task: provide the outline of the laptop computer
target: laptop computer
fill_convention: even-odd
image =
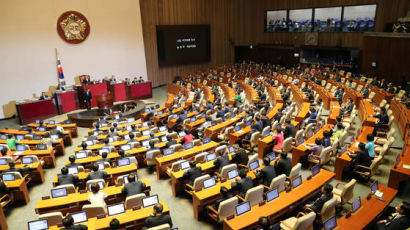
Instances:
[[[124,159],[119,159],[118,162],[118,166],[120,167],[130,165],[130,159],[128,158],[122,158]]]
[[[38,144],[37,146],[37,150],[46,150],[47,149],[47,145],[45,144]]]
[[[92,141],[87,141],[85,142],[87,146],[93,146],[94,144],[94,142]]]
[[[46,128],[44,127],[39,127],[39,132],[45,132],[46,130]]]
[[[159,132],[163,132],[167,131],[167,127],[166,126],[162,126],[160,127],[159,128]]]
[[[336,216],[332,216],[332,217],[328,219],[328,220],[324,222],[324,229],[327,230],[334,230],[332,229],[336,228],[337,225]]]
[[[179,115],[176,114],[172,115],[173,120],[174,119],[177,119],[179,117],[177,116]]]
[[[128,176],[127,174],[126,176],[124,176],[123,180],[124,178],[124,183],[127,184],[125,183],[129,183]],[[135,173],[135,180],[133,181],[138,181],[138,177]]]
[[[51,189],[51,194],[52,198],[56,198],[63,197],[67,196],[67,192],[66,188],[60,188],[58,189]]]
[[[36,120],[35,123],[38,124],[40,123],[40,120]]]
[[[208,162],[216,159],[216,153],[214,152],[209,154],[208,155],[207,153],[206,158]]]
[[[49,229],[48,223],[47,219],[43,219],[41,220],[29,221],[28,224],[28,230],[45,230]]]
[[[148,127],[148,122],[143,122],[142,127]]]
[[[127,151],[131,149],[131,145],[127,144],[123,145],[122,144],[121,148],[123,151]]]
[[[250,211],[251,209],[250,202],[248,201],[246,202],[245,202],[236,206],[235,208],[236,210],[236,215],[239,216],[244,214],[245,213]]]
[[[215,178],[211,177],[213,178],[208,179],[203,182],[204,188],[205,189],[209,188],[216,185],[216,183]]]
[[[193,116],[191,119],[191,122],[195,122],[196,120],[195,116],[194,118]]]
[[[2,140],[6,140],[7,139],[7,135],[0,135],[0,139]]]
[[[158,111],[157,115],[158,114],[160,117],[163,113],[163,111]]]
[[[49,120],[49,125],[55,125],[55,120]]]
[[[158,103],[155,107],[156,109],[160,108],[160,105]]]
[[[26,150],[26,146],[24,145],[17,145],[16,148],[17,151],[25,151]]]
[[[239,126],[235,126],[235,131],[237,132],[241,130],[241,126],[237,125]]]
[[[246,121],[246,126],[251,126],[251,121]]]
[[[167,136],[161,136],[161,142],[167,142],[168,141]]]
[[[149,136],[150,135],[150,131],[149,130],[145,130],[143,131],[142,132],[142,136]]]
[[[113,137],[109,137],[108,139],[109,143],[110,143],[114,142],[114,138]]]
[[[316,165],[311,168],[312,172],[312,177],[313,177],[319,173],[320,172],[320,168],[321,168],[319,164],[317,165]]]
[[[128,123],[132,123],[135,122],[135,118],[128,118],[127,121]]]
[[[276,188],[277,189],[273,189],[269,191],[266,193],[267,201],[268,202],[269,202],[279,197],[278,189]]]
[[[143,199],[142,198],[143,207],[146,208],[154,205],[158,203],[159,203],[158,195],[151,195],[153,196],[149,196]]]
[[[371,190],[373,194],[377,192],[376,191],[378,190],[378,181],[376,180],[371,186]]]
[[[33,158],[31,157],[23,157],[22,160],[22,164],[29,164],[33,163]]]
[[[87,158],[87,152],[83,151],[80,151],[76,153],[75,156],[76,159],[80,159]]]
[[[24,140],[24,135],[16,135],[16,140]]]
[[[194,143],[192,142],[184,144],[184,149],[187,150],[192,149],[194,147]]]
[[[2,175],[2,180],[5,181],[14,181],[15,179],[15,178],[14,174],[10,173],[6,173]]]
[[[190,168],[189,162],[187,161],[183,161],[185,162],[181,162],[180,165],[180,169],[183,170]]]
[[[266,137],[270,136],[270,130],[266,130],[264,134],[264,137]]]
[[[100,190],[104,189],[104,183],[100,181],[99,183],[98,181],[98,183]],[[90,183],[88,186],[88,190],[91,191],[91,187],[93,183]]]
[[[35,135],[37,134],[33,135],[33,140],[40,140],[43,138],[39,135]]]
[[[187,134],[183,131],[182,131],[178,133],[179,138],[180,137],[183,137]]]
[[[299,176],[293,179],[292,180],[292,188],[294,189],[301,185],[302,183],[302,178],[303,177]]]
[[[211,126],[216,126],[217,125],[217,121],[211,121]]]
[[[359,196],[358,199],[355,200],[352,204],[352,212],[355,213],[359,208],[360,210],[361,204],[361,199]]]
[[[105,168],[105,167],[104,163],[100,162],[97,163],[97,164],[99,167],[98,171],[99,170],[104,170]]]
[[[5,158],[0,158],[0,165],[8,165],[8,160]]]
[[[202,139],[202,143],[205,144],[210,143],[211,140],[210,137],[205,137]]]
[[[77,212],[69,214],[71,215],[73,219],[75,224],[85,222],[89,221],[88,220],[86,213],[86,211],[80,211],[82,212]]]
[[[117,215],[120,214],[125,213],[125,210],[124,203],[120,203],[120,204],[111,205],[107,207],[108,215],[109,216]]]
[[[258,168],[259,168],[259,161],[257,160],[252,162],[249,164],[250,171],[251,170],[252,171]]]
[[[132,131],[132,127],[131,126],[127,126],[126,129],[128,131]]]
[[[174,153],[174,149],[172,148],[168,148],[163,150],[163,155],[166,156],[170,155]]]
[[[78,168],[76,167],[69,167],[68,170],[68,174],[78,174]]]
[[[150,112],[149,108],[145,108],[145,113],[149,113]]]
[[[230,180],[235,178],[238,177],[238,171],[235,169],[228,172],[228,179]]]
[[[270,161],[274,161],[276,158],[276,154],[273,152],[270,153],[266,155],[269,159]]]
[[[150,148],[149,140],[144,141],[142,142],[142,146],[146,148]]]
[[[130,136],[127,134],[125,135],[124,136],[125,141],[126,140],[130,140]]]

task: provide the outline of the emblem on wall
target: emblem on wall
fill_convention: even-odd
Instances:
[[[88,37],[90,30],[90,26],[88,21],[85,16],[78,12],[74,11],[69,11],[62,14],[59,18],[57,22],[57,31],[60,37],[65,41],[69,43],[76,44],[83,42]]]

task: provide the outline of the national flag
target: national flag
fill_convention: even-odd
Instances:
[[[63,70],[61,64],[61,62],[58,55],[57,48],[56,50],[57,62],[58,76],[60,80],[61,85],[65,85],[65,82]]]

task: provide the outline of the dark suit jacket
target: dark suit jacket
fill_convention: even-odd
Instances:
[[[276,173],[275,168],[273,165],[268,165],[261,169],[258,175],[257,174],[258,178],[262,178],[263,182],[264,185],[269,187],[271,183],[272,179],[276,177]]]
[[[252,178],[248,176],[248,177],[241,179],[240,179],[236,182],[232,182],[232,188],[236,189],[240,191],[240,196],[245,197],[247,191],[253,187],[253,185]]]
[[[410,222],[409,217],[405,216],[399,216],[397,217],[396,217],[392,220],[387,221],[386,223],[380,224],[377,227],[377,229],[389,230],[393,230],[406,229],[410,227]]]
[[[92,99],[92,95],[91,91],[89,92],[85,91],[84,94],[84,99],[87,100],[91,100]]]
[[[372,159],[366,151],[355,151],[356,155],[351,157],[354,161],[354,163],[358,165],[362,165],[367,167],[371,165],[372,161]]]
[[[75,175],[69,174],[65,175],[59,175],[58,178],[58,184],[61,185],[71,184],[75,185],[74,184],[78,179],[79,178]]]
[[[324,194],[315,201],[310,207],[315,213],[320,212],[325,202],[326,202],[333,198],[333,193],[328,193],[330,194]]]
[[[249,158],[245,151],[238,151],[238,152],[233,158],[233,162],[237,164],[247,165]]]
[[[145,229],[157,226],[164,224],[169,224],[171,228],[172,226],[172,221],[170,216],[165,214],[161,214],[163,215],[151,216],[149,216],[145,221],[144,229]]]
[[[289,176],[290,172],[292,168],[292,164],[289,158],[285,159],[280,158],[279,161],[276,162],[275,166],[275,170],[277,175],[286,174],[284,175]]]
[[[376,123],[380,125],[380,124],[384,124],[382,125],[388,124],[389,120],[389,118],[387,114],[380,114],[373,116],[377,118],[380,120]]]
[[[270,125],[270,123],[271,123],[269,118],[265,116],[266,117],[263,117],[261,121],[262,121],[263,127],[266,127]]]
[[[138,181],[136,182],[130,182],[124,185],[124,187],[122,189],[122,193],[126,195],[128,197],[134,195],[139,194],[143,192],[146,186],[145,183],[141,182],[142,181]]]
[[[201,167],[194,167],[196,168],[192,168],[188,170],[183,174],[183,178],[184,178],[189,180],[189,184],[192,185],[193,185],[194,182],[196,178],[200,177],[201,175],[202,177],[202,171]]]
[[[82,164],[78,163],[70,163],[65,166],[68,168],[72,167],[77,168],[78,166],[82,166]]]
[[[221,173],[221,169],[225,166],[229,164],[230,164],[229,156],[228,155],[224,155],[218,158],[214,161],[214,165],[217,167],[218,173]]]
[[[229,194],[227,197],[219,199],[211,206],[217,211],[218,211],[218,210],[220,203],[230,198],[232,198],[231,194],[230,196]]]
[[[296,130],[294,125],[292,124],[288,124],[290,125],[287,125],[284,131],[284,138],[286,139],[288,137],[293,137],[293,139],[296,135]]]
[[[86,179],[87,180],[103,179],[105,179],[109,177],[109,175],[104,171],[99,171],[93,172],[95,171],[91,172],[90,172]]]

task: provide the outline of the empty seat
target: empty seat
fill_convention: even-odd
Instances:
[[[96,217],[101,215],[105,215],[105,207],[100,205],[93,205],[89,204],[91,205],[84,205],[82,208],[83,211],[86,211],[87,217],[88,219]]]
[[[354,189],[356,182],[356,181],[354,178],[347,183],[339,182],[333,190],[333,194],[338,197],[337,198],[338,204],[345,205],[343,204],[347,203],[353,198],[354,194]],[[339,184],[340,185],[343,185],[343,189],[342,190],[338,189]]]
[[[66,185],[61,185],[54,188],[57,189],[65,188],[67,192],[67,194],[75,193],[76,191],[75,186],[72,184],[64,184]]]
[[[146,197],[147,196],[143,193],[139,193],[141,194],[138,194],[126,197],[125,201],[125,205],[126,209],[131,209],[135,207],[142,207],[142,199]]]
[[[280,225],[281,229],[288,230],[308,230],[313,229],[313,223],[316,217],[316,213],[312,212],[308,213],[309,214],[299,213],[296,217],[292,217],[280,222]]]
[[[39,219],[42,220],[46,219],[48,223],[49,226],[56,226],[63,223],[62,222],[63,216],[61,212],[49,212],[51,213],[46,213],[39,216]]]

